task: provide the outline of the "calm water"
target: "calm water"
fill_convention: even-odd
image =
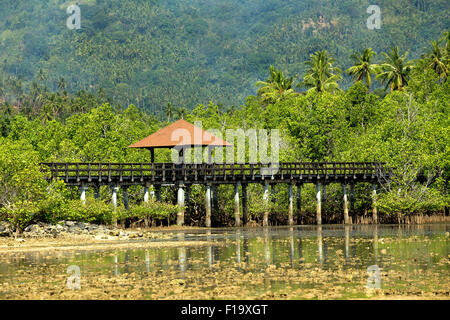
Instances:
[[[366,287],[379,283],[380,292],[393,296],[435,296],[448,299],[450,278],[449,267],[449,224],[412,226],[305,226],[252,229],[224,229],[180,232],[173,235],[173,241],[180,241],[180,248],[129,249],[94,251],[79,250],[75,252],[39,252],[3,254],[0,258],[0,298],[39,298],[41,293],[45,298],[71,298],[67,292],[74,293],[76,298],[141,298],[145,299],[212,298],[279,298],[283,299],[360,298],[370,297]],[[66,289],[67,267],[72,265],[79,266],[81,274],[81,290],[75,291]],[[183,246],[182,241],[213,241],[215,245],[196,247]],[[372,275],[373,282],[368,283],[370,276],[366,270],[371,266],[380,272]]]

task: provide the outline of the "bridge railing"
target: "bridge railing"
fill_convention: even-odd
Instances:
[[[43,170],[48,173],[48,179],[61,179],[67,182],[69,180],[78,182],[82,180],[104,182],[121,181],[125,178],[132,181],[153,181],[157,180],[168,181],[184,180],[195,181],[220,179],[225,180],[246,180],[270,176],[282,179],[319,176],[332,179],[334,177],[353,177],[374,178],[386,174],[384,163],[370,162],[281,162],[283,163],[269,164],[258,163],[250,164],[185,164],[163,163],[41,163]]]

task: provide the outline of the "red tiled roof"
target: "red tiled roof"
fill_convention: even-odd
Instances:
[[[184,120],[179,120],[166,127],[139,141],[129,146],[131,148],[171,148],[177,146],[204,146],[225,147],[233,145],[215,136],[208,132],[203,130]]]

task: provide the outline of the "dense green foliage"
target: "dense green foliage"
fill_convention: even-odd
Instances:
[[[0,15],[0,56],[4,56],[0,83],[0,219],[11,221],[19,230],[36,221],[54,222],[64,219],[103,223],[123,222],[174,223],[177,209],[174,189],[164,188],[163,203],[142,203],[143,187],[129,188],[130,210],[124,210],[120,193],[117,211],[110,205],[110,188],[102,186],[99,200],[95,200],[91,189],[85,206],[80,205],[78,190],[66,188],[61,182],[46,182],[38,163],[55,161],[86,162],[149,162],[150,152],[126,147],[179,118],[192,122],[202,121],[204,129],[279,129],[281,134],[280,161],[384,161],[395,173],[390,181],[382,181],[377,200],[381,218],[415,214],[443,212],[450,202],[447,189],[450,172],[450,85],[447,81],[450,63],[450,37],[447,31],[441,38],[424,28],[433,22],[433,31],[445,26],[445,19],[432,21],[431,16],[439,17],[446,12],[448,2],[436,1],[431,5],[421,1],[384,1],[384,29],[377,31],[364,29],[366,1],[340,1],[332,11],[321,1],[304,1],[304,7],[294,7],[294,1],[285,1],[273,10],[280,1],[212,1],[207,8],[202,1],[159,2],[123,1],[82,1],[83,27],[81,31],[58,30],[57,26],[64,17],[62,1],[31,1],[27,4],[36,10],[27,11],[21,2],[7,1]],[[287,217],[287,186],[278,186],[272,193],[270,208],[264,208],[261,185],[249,185],[249,212],[252,220],[259,222],[263,210],[272,210],[272,223],[284,223]],[[339,185],[331,184],[327,188],[324,222],[342,222],[342,191]],[[229,225],[233,222],[232,186],[219,186],[218,213],[213,217],[216,225]],[[204,221],[204,188],[195,185],[191,191],[186,221],[200,226]],[[371,185],[357,184],[353,215],[367,214],[371,206]],[[303,191],[301,223],[314,222],[315,203],[314,186],[306,185]],[[156,162],[171,162],[170,150],[157,150]],[[34,28],[24,22],[37,17],[47,21]],[[437,39],[419,52],[421,44],[430,33]],[[355,45],[363,36],[376,50]],[[157,117],[149,106],[168,106]],[[350,26],[347,15],[362,20],[361,25]],[[311,14],[320,15],[320,23],[307,22]],[[51,40],[37,41],[37,35],[51,34]],[[413,42],[401,35],[406,32],[417,35]],[[240,108],[234,105],[246,97]],[[203,102],[209,100],[222,101],[227,103]],[[408,9],[408,21],[403,19]],[[256,88],[256,95],[248,94]]]
[[[436,39],[440,33],[450,27],[448,16],[450,5],[448,0],[384,0],[376,2],[381,7],[382,25],[380,30],[369,30],[365,24],[369,16],[367,9],[373,2],[366,0],[207,0],[85,0],[77,1],[81,9],[81,30],[66,29],[67,7],[72,3],[64,0],[5,0],[1,2],[0,19],[0,86],[4,90],[0,95],[12,103],[23,98],[23,93],[39,88],[32,81],[45,85],[54,91],[67,89],[71,94],[81,90],[96,92],[102,87],[113,104],[127,105],[132,104],[162,115],[168,103],[191,110],[198,103],[206,104],[210,101],[225,105],[241,105],[247,96],[255,92],[254,82],[265,77],[270,64],[277,66],[294,78],[295,85],[303,81],[307,68],[304,63],[310,55],[325,48],[336,59],[341,70],[347,70],[352,64],[351,54],[367,47],[376,48],[376,52],[386,52],[396,44],[401,52],[410,51],[410,58],[418,58],[430,39]],[[340,86],[346,88],[352,83],[350,77],[346,75]],[[373,63],[380,63],[383,56],[377,55]]]

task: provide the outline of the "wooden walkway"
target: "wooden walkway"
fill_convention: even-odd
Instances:
[[[273,187],[277,184],[289,184],[289,226],[294,224],[293,212],[294,200],[293,187],[296,186],[297,194],[297,212],[300,212],[302,184],[311,183],[316,184],[316,199],[317,207],[316,212],[317,224],[322,224],[322,203],[326,197],[325,186],[332,183],[341,183],[343,190],[343,217],[346,224],[350,223],[349,212],[348,185],[350,185],[350,194],[353,195],[353,186],[359,182],[372,183],[373,219],[377,222],[376,195],[376,185],[389,178],[389,172],[385,167],[385,163],[365,162],[285,162],[269,165],[260,163],[254,164],[183,164],[161,163],[42,163],[42,169],[47,175],[47,180],[62,180],[69,186],[79,186],[81,191],[81,201],[85,203],[87,189],[92,186],[95,190],[95,196],[99,197],[99,187],[104,185],[111,186],[113,206],[117,207],[117,193],[122,187],[124,207],[128,209],[128,187],[134,185],[144,186],[144,202],[149,201],[152,185],[157,201],[161,201],[161,186],[174,185],[178,186],[177,199],[179,210],[177,217],[177,225],[184,225],[184,214],[186,201],[191,185],[205,185],[205,191],[206,227],[211,227],[211,200],[218,197],[216,186],[222,184],[234,184],[235,226],[241,226],[240,199],[240,191],[242,195],[242,215],[244,226],[247,222],[247,185],[251,183],[264,184],[262,200],[267,204],[269,200],[269,184]],[[263,220],[263,226],[269,226],[269,212],[265,210]]]
[[[86,186],[115,185],[124,186],[149,184],[153,185],[184,184],[233,184],[237,182],[244,183],[264,183],[267,179],[271,183],[350,183],[363,182],[378,183],[379,179],[389,179],[389,174],[383,163],[367,162],[285,162],[269,166],[265,164],[184,164],[160,163],[43,163],[42,168],[47,174],[48,179],[61,179],[69,186]]]

